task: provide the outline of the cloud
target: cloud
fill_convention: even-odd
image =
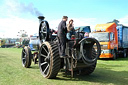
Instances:
[[[20,30],[24,30],[28,32],[27,33],[30,35],[34,35],[32,34],[38,33],[39,27],[39,23],[37,18],[35,19],[27,19],[16,17],[12,16],[14,17],[8,18],[1,18],[0,21],[1,25],[0,23],[0,31],[1,29],[0,34],[0,36],[5,37],[11,37],[9,38],[17,37],[17,35]],[[72,18],[74,21],[74,25],[75,27],[84,26],[91,26],[91,28],[94,28],[95,26],[96,19],[94,18]],[[49,23],[50,28],[53,29],[57,30],[58,24],[60,23],[61,19],[56,19],[58,20],[50,20],[48,21]],[[68,24],[68,21],[67,22]]]
[[[78,27],[79,26],[91,26],[93,29],[95,26],[95,24],[97,19],[95,18],[74,18],[74,26]]]
[[[128,26],[128,15],[124,17],[119,19],[121,25],[122,24],[126,26]]]
[[[42,14],[36,7],[35,8],[33,3],[26,4],[22,2],[20,2],[17,0],[5,0],[3,4],[0,9],[0,12],[3,14],[0,14],[0,37],[8,37],[10,38],[17,37],[18,32],[21,30],[25,30],[30,35],[37,33],[38,33],[39,25],[38,19],[36,18],[32,18],[36,16],[42,15]],[[74,21],[74,25],[75,27],[84,26],[91,26],[92,30],[95,27],[97,20],[96,18],[84,18],[80,17],[82,18],[70,18],[67,20],[73,19]],[[48,20],[50,28],[58,30],[57,29],[59,22],[60,24],[61,19],[58,19],[54,20]],[[32,17],[31,19],[30,17],[28,18],[23,16],[28,16],[31,15]],[[3,16],[5,17],[2,17]],[[68,24],[68,21],[67,22]]]
[[[24,30],[30,35],[35,34],[33,33],[38,33],[38,25],[39,27],[38,18],[37,20],[35,19],[36,20],[25,19],[17,17],[13,17],[11,18],[1,18],[0,21],[1,25],[0,23],[0,30],[3,30],[1,31],[0,32],[0,36],[2,37],[6,37],[10,38],[17,37],[18,33],[20,30]]]
[[[6,37],[10,38],[17,37],[17,35],[20,30],[24,30],[28,32],[27,33],[30,35],[33,35],[34,33],[38,33],[39,23],[37,17],[37,16],[42,15],[44,15],[35,7],[34,7],[33,3],[26,4],[22,2],[20,2],[17,0],[4,0],[3,3],[0,8],[0,13],[1,11],[0,16],[0,37]],[[29,17],[28,19],[28,16],[31,16],[31,18]]]

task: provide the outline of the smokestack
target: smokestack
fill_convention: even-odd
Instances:
[[[44,20],[45,17],[43,16],[38,16],[39,22],[40,24],[42,20]]]

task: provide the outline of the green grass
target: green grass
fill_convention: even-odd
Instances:
[[[97,66],[95,70],[91,75],[87,76],[81,76],[77,75],[73,77],[75,78],[65,77],[65,75],[61,72],[59,72],[58,76],[57,74],[57,79],[47,79],[43,78],[43,77],[40,72],[38,65],[34,65],[32,62],[31,68],[27,68],[27,69],[22,67],[21,58],[21,50],[23,49],[11,48],[0,48],[0,85],[128,85],[128,58],[119,58],[116,60],[98,60]]]

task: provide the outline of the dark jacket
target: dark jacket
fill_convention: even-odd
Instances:
[[[58,34],[57,32],[58,37],[65,37],[66,39],[67,30],[66,23],[67,22],[62,20],[59,24],[58,29]]]

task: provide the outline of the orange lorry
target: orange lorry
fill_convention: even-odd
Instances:
[[[97,24],[94,31],[92,33],[91,32],[89,36],[92,37],[96,38],[100,43],[101,47],[101,54],[99,58],[111,58],[116,59],[120,53],[124,54],[124,57],[127,57],[128,55],[128,35],[127,37],[128,33],[128,27],[126,27],[122,25],[118,26],[114,23],[107,23],[105,24]],[[121,41],[122,38],[122,43]],[[124,42],[126,43],[123,43]]]

